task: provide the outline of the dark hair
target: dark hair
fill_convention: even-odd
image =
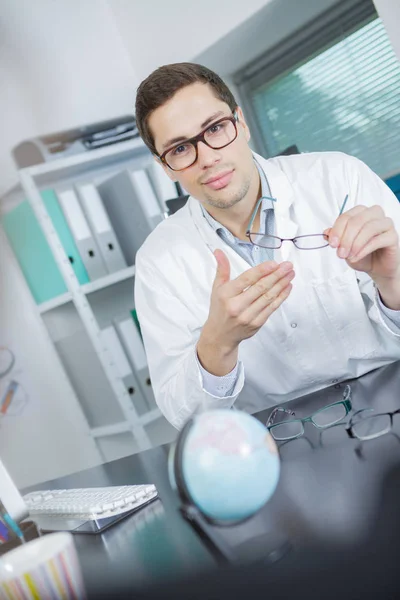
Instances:
[[[140,135],[152,153],[158,154],[154,144],[154,138],[148,124],[148,119],[152,112],[167,102],[179,90],[191,84],[199,82],[210,85],[217,98],[227,103],[233,112],[237,107],[237,103],[232,93],[224,82],[216,73],[201,65],[193,63],[176,63],[159,67],[146,78],[138,87],[136,101],[136,121]]]

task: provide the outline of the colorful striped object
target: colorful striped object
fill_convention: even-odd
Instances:
[[[72,535],[66,532],[49,534],[29,542],[3,555],[0,564],[0,600],[41,600],[45,599],[54,600],[82,600],[86,598],[81,571]]]

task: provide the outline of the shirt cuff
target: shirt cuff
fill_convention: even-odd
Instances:
[[[239,363],[237,363],[231,372],[224,376],[218,376],[211,374],[203,368],[199,360],[196,351],[196,359],[202,377],[203,387],[204,390],[211,395],[222,398],[231,396],[236,385],[238,378]]]
[[[391,309],[385,306],[382,301],[378,289],[376,294],[377,300],[377,305],[383,319],[386,325],[395,333],[400,334],[400,311]]]

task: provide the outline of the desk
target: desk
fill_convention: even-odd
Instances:
[[[380,485],[387,469],[400,461],[400,423],[399,415],[395,433],[363,443],[348,438],[343,428],[339,426],[321,435],[312,425],[306,428],[306,436],[287,444],[281,449],[282,471],[277,490],[273,497],[254,519],[226,534],[233,544],[244,542],[251,535],[257,535],[261,523],[267,527],[275,527],[288,535],[296,547],[320,541],[346,543],[357,542],[369,533],[379,496]],[[178,512],[178,500],[169,483],[167,472],[168,446],[162,446],[66,477],[47,482],[33,489],[40,489],[138,484],[149,482],[156,484],[161,501],[157,501],[99,535],[76,535],[75,539],[88,588],[95,577],[99,583],[112,577],[127,578],[137,585],[151,581],[166,580],[212,568],[216,562],[197,535]],[[378,410],[393,410],[400,406],[400,362],[381,368],[351,382],[354,410],[372,405]],[[344,387],[344,383],[295,400],[287,404],[299,415],[306,416],[314,410],[340,398]],[[259,413],[255,416],[265,423],[271,409]]]

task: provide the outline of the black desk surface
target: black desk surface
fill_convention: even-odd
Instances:
[[[400,417],[396,416],[394,433],[363,443],[350,439],[341,426],[320,433],[310,424],[306,424],[306,436],[281,446],[282,471],[277,490],[270,502],[250,521],[224,533],[225,539],[234,545],[243,544],[262,530],[273,528],[286,534],[297,548],[315,542],[350,543],[358,542],[368,535],[374,523],[383,478],[390,466],[400,463]],[[168,446],[162,446],[84,471],[44,483],[34,489],[65,488],[155,483],[161,498],[99,535],[75,534],[75,541],[83,568],[85,580],[90,587],[95,578],[99,585],[113,578],[127,578],[137,585],[179,577],[212,568],[217,563],[201,540],[179,513],[177,496],[170,486],[167,470]],[[351,381],[353,410],[372,406],[378,411],[393,410],[400,407],[400,361],[369,373],[358,379]],[[287,403],[300,416],[306,416],[314,410],[340,399],[344,388],[343,383]],[[255,415],[264,423],[270,412],[270,408]]]

